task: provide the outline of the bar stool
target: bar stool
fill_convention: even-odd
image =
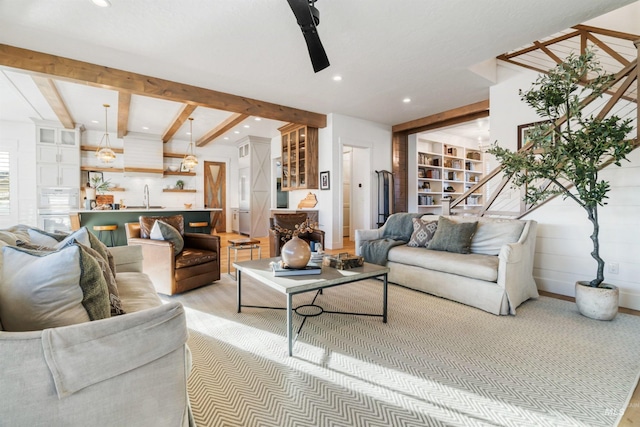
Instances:
[[[102,241],[101,235],[102,236],[102,231],[109,232],[110,236],[111,246],[115,246],[114,239],[114,231],[118,229],[118,226],[114,224],[110,224],[112,225],[99,225],[93,226],[93,230],[98,232],[98,239]]]
[[[188,223],[189,227],[197,229],[203,229],[208,226],[209,226],[209,223],[205,221],[201,221],[203,222],[190,222]],[[199,232],[203,234],[204,230],[200,231],[196,230],[195,232]]]

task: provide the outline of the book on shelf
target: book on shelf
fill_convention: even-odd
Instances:
[[[276,277],[286,276],[305,275],[314,275],[321,274],[322,270],[321,266],[312,265],[308,265],[301,269],[297,269],[286,267],[282,267],[276,263],[272,264],[273,275]]]

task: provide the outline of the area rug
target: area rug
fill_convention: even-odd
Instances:
[[[288,358],[284,310],[248,308],[236,313],[236,283],[226,276],[220,282],[170,299],[182,301],[187,310],[193,365],[188,387],[197,426],[306,426],[615,426],[619,420],[637,383],[640,366],[640,317],[621,314],[612,322],[593,321],[579,315],[573,303],[545,297],[529,301],[518,308],[516,316],[496,316],[477,309],[393,285],[389,289],[389,323],[383,324],[380,318],[325,313],[307,320],[294,345],[294,356]],[[381,312],[382,283],[373,279],[325,290],[316,300],[327,310],[362,312]],[[243,282],[243,304],[284,306],[286,297],[247,278]],[[296,296],[295,304],[310,303],[313,293]],[[294,321],[298,326],[302,319],[294,314]]]

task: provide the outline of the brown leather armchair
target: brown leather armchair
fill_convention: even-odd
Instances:
[[[296,230],[295,226],[304,222],[307,218],[307,213],[281,213],[279,214],[274,214],[272,218],[269,219],[270,223],[269,237],[270,257],[275,257],[280,256],[281,247],[287,240],[275,227],[276,225],[282,228],[290,230]],[[324,231],[317,229],[310,233],[302,233],[298,235],[298,237],[308,242],[314,241],[320,243],[324,250],[324,239],[325,235]]]
[[[128,245],[142,245],[143,257],[143,272],[149,276],[158,293],[169,295],[180,293],[208,284],[220,279],[220,236],[197,233],[184,233],[184,221],[181,215],[170,217],[140,217],[140,223],[125,223],[125,228]],[[160,219],[175,227],[182,234],[184,241],[184,248],[178,255],[174,255],[174,246],[172,242],[167,240],[153,240],[149,238],[150,231],[156,219]]]

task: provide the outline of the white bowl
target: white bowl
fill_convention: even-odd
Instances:
[[[169,171],[173,172],[177,172],[178,170],[178,166],[168,166]]]

